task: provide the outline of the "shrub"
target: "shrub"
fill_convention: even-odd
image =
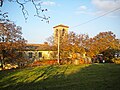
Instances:
[[[112,61],[117,64],[120,64],[120,58],[113,58]]]

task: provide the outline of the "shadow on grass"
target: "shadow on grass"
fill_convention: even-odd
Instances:
[[[42,67],[28,68],[20,70],[8,71],[4,71],[0,72],[0,75],[5,76],[3,78],[0,76],[0,90],[106,90],[104,89],[111,90],[120,90],[120,84],[119,86],[120,80],[120,65],[112,64],[92,64],[90,65],[78,65],[80,66],[71,65],[53,66],[46,66]]]

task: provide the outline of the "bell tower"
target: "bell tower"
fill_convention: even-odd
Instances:
[[[66,40],[66,39],[68,35],[68,31],[69,27],[62,24],[58,25],[53,27],[54,33],[54,43],[56,46],[58,42],[58,38],[60,38],[60,40],[63,39],[61,40]]]

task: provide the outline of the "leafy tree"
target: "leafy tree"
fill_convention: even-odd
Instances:
[[[73,54],[72,55],[72,59],[74,60],[75,58],[78,59],[83,58],[86,53],[86,47],[87,49],[86,45],[88,40],[89,40],[89,36],[85,34],[77,34],[73,32],[70,32],[69,35],[69,41],[68,39],[69,43],[69,48],[70,46],[69,53]]]
[[[60,58],[62,61],[63,62],[67,60],[68,62],[69,59],[67,58],[71,58],[73,61],[76,57],[77,59],[78,53],[80,57],[81,56],[82,57],[84,53],[85,55],[86,48],[85,50],[86,46],[85,47],[86,43],[86,42],[88,39],[89,38],[88,35],[84,34],[77,34],[73,32],[71,32],[67,35],[69,36],[65,36],[67,37],[65,38],[60,37]],[[48,41],[54,43],[50,45],[55,45],[54,42],[54,38],[52,37],[51,39],[51,36],[48,40]],[[57,51],[57,46],[55,46],[55,47]]]
[[[62,36],[59,37],[60,41],[59,39],[60,52],[60,59],[65,59],[69,56],[68,55],[67,51],[69,47],[68,46],[68,41],[66,37],[63,38]],[[47,41],[50,43],[48,44],[54,48],[54,50],[56,50],[57,52],[58,47],[55,43],[54,41],[54,39],[55,41],[54,36],[49,36],[51,37],[47,38]],[[56,57],[58,53],[55,52],[54,55],[55,53],[54,58],[56,54]]]
[[[2,21],[0,21],[0,45],[1,61],[2,65],[6,63],[15,63],[19,61],[22,56],[20,52],[24,49],[26,41],[22,36],[22,30],[21,32],[22,28],[20,26],[16,26],[13,22],[6,20]]]
[[[97,35],[89,40],[89,44],[87,44],[88,50],[89,50],[88,53],[92,58],[94,56],[101,53],[106,57],[110,59],[110,56],[114,56],[115,50],[116,50],[120,49],[119,46],[118,38],[117,40],[116,37],[114,33],[110,31],[106,32],[101,32]]]
[[[118,38],[117,40],[115,34],[110,31],[107,32],[100,32],[99,34],[92,38],[89,38],[89,36],[85,34],[77,34],[73,32],[70,32],[67,37],[67,40],[65,40],[62,38],[60,38],[60,57],[63,61],[69,57],[71,57],[72,60],[76,60],[75,59],[83,57],[83,55],[87,55],[87,56],[92,58],[93,57],[99,54],[103,54],[104,58],[109,58],[105,60],[108,60],[114,58],[114,54],[119,51],[120,51],[120,42]],[[54,45],[54,38],[52,37],[53,38],[49,38],[53,44],[51,45]],[[55,47],[56,49],[57,51],[57,46]]]

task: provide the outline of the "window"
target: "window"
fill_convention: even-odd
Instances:
[[[39,58],[42,57],[42,52],[39,52],[38,54]]]
[[[29,58],[32,58],[33,53],[31,52],[29,52]]]
[[[65,29],[63,29],[62,31],[62,35],[63,37],[65,33]]]

